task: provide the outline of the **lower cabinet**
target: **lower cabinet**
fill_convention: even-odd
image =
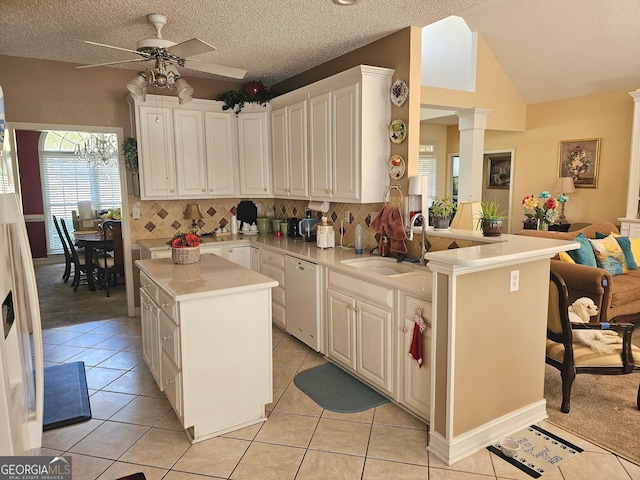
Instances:
[[[430,301],[412,296],[399,291],[399,315],[396,324],[398,335],[398,367],[399,377],[398,402],[425,421],[429,421],[430,410],[431,372],[431,325],[432,305]],[[417,361],[408,356],[413,337],[415,314],[420,309],[422,318],[425,322],[426,328],[422,333],[423,355],[423,362],[421,368]]]
[[[156,302],[154,292],[148,293],[151,286],[150,282],[144,274],[140,274],[140,284],[141,323],[143,346],[143,357],[153,376],[157,383],[160,383],[160,345],[158,339],[158,315],[159,307]]]
[[[394,302],[394,289],[377,285],[333,271],[329,271],[327,298],[327,356],[366,380],[372,385],[393,396],[393,360],[392,325]]]
[[[271,278],[280,284],[276,287],[272,288],[272,322],[286,331],[285,296],[285,291],[286,287],[285,278],[285,255],[266,248],[262,248],[260,255],[261,264],[260,273]]]

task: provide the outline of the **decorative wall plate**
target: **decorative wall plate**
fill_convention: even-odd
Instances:
[[[389,176],[393,179],[400,179],[404,176],[406,167],[405,162],[402,156],[398,155],[394,155],[389,158],[388,164],[388,170]]]
[[[403,80],[398,79],[394,83],[391,88],[390,93],[390,97],[391,101],[395,106],[400,107],[404,104],[408,96],[409,90],[407,84]]]
[[[389,131],[390,139],[393,143],[398,144],[402,143],[406,137],[406,126],[403,120],[397,119],[392,121],[389,127]]]

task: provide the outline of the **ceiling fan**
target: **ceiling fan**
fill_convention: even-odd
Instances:
[[[135,79],[126,86],[135,98],[143,98],[146,91],[146,86],[150,85],[162,88],[176,88],[180,99],[185,103],[191,100],[190,96],[193,91],[182,77],[175,65],[193,70],[239,79],[245,76],[246,70],[193,59],[192,57],[216,50],[213,46],[199,39],[195,38],[177,43],[162,38],[161,30],[167,22],[167,16],[157,13],[147,14],[147,19],[156,29],[156,38],[138,40],[136,50],[99,43],[87,40],[82,40],[88,44],[120,50],[137,54],[140,58],[96,64],[78,66],[79,69],[135,62],[155,61],[155,68],[139,72]]]

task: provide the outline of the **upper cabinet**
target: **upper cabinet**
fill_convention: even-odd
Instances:
[[[185,105],[179,105],[177,97],[147,95],[146,102],[129,100],[135,112],[140,167],[141,199],[187,199],[229,197],[244,195],[258,196],[253,190],[258,190],[264,195],[270,195],[270,164],[268,126],[268,107],[245,108],[248,112],[237,116],[231,111],[222,111],[223,102],[196,99]]]
[[[296,146],[301,151],[302,142],[308,143],[306,149],[308,175],[308,195],[301,194],[294,197],[354,203],[367,203],[380,202],[385,189],[390,181],[386,167],[390,152],[390,142],[388,132],[391,109],[389,94],[394,70],[361,65],[301,88],[272,100],[273,114],[272,139],[274,143],[273,158],[276,196],[295,196],[287,190],[293,190]],[[307,112],[304,116],[292,114],[292,109],[302,104]]]

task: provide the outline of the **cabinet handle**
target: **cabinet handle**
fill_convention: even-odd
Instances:
[[[202,188],[202,191],[203,193],[206,192],[206,188]]]
[[[408,333],[408,331],[409,331],[407,327],[406,326],[402,328],[403,333]]]
[[[267,192],[267,188],[262,189],[266,192]]]
[[[350,305],[348,305],[347,308],[348,310],[352,310],[352,306]]]
[[[173,193],[175,192],[175,189],[172,188],[171,190],[170,188],[170,192]]]
[[[359,312],[359,308],[357,307],[355,307],[354,310],[355,312]]]
[[[209,191],[212,192],[215,190],[212,188],[210,188]]]
[[[233,251],[233,248],[229,248],[228,251],[230,253],[234,252]]]
[[[167,303],[163,303],[161,304],[162,308],[164,308],[168,307],[168,304]]]
[[[167,380],[163,383],[165,383],[165,386],[169,386],[171,384],[175,382],[172,380]]]

